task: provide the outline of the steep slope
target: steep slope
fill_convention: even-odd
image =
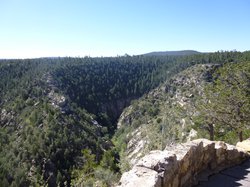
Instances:
[[[70,63],[63,64],[52,73],[52,76],[55,80],[58,86],[59,90],[78,106],[87,110],[87,111],[96,115],[98,121],[107,127],[110,133],[116,128],[115,124],[123,109],[128,106],[131,100],[139,97],[158,85],[160,80],[162,81],[171,74],[174,68],[171,67],[177,67],[176,58],[129,57],[120,57],[118,58],[100,58],[93,59],[89,58],[81,59],[68,59]],[[167,68],[169,71],[164,72]]]
[[[0,178],[0,186],[31,186],[42,185],[57,186],[73,185],[72,179],[78,182],[86,181],[93,185],[97,175],[99,180],[112,180],[103,177],[118,171],[117,164],[119,157],[110,140],[116,128],[118,116],[125,106],[129,105],[131,99],[138,98],[145,94],[150,93],[127,109],[120,123],[125,124],[118,131],[116,136],[121,138],[116,142],[121,146],[119,151],[126,150],[127,142],[134,153],[129,155],[136,156],[138,146],[133,146],[139,143],[143,148],[141,154],[157,147],[164,147],[168,142],[182,141],[189,133],[188,125],[193,121],[187,116],[194,113],[192,102],[196,97],[193,93],[188,92],[189,85],[196,84],[199,80],[193,80],[188,73],[181,78],[169,79],[174,75],[192,65],[213,62],[219,64],[230,61],[238,61],[242,58],[250,59],[246,53],[234,52],[222,52],[224,53],[204,54],[178,57],[174,56],[144,56],[104,58],[49,58],[18,60],[0,60]],[[151,90],[167,79],[171,80],[155,90]],[[108,185],[108,181],[104,181],[104,185]],[[121,159],[127,158],[121,154]],[[186,128],[187,133],[182,134]]]
[[[211,81],[212,74],[219,65],[204,64],[202,65],[196,65],[187,69],[168,80],[160,86],[133,103],[133,104],[124,110],[118,122],[118,130],[114,140],[120,149],[122,162],[121,163],[124,170],[126,170],[128,165],[133,166],[138,160],[138,159],[153,149],[164,149],[166,145],[178,142],[181,142],[191,138],[196,135],[196,131],[191,128],[194,124],[193,119],[197,114],[196,103],[198,98],[202,96],[204,85]]]
[[[187,66],[182,62],[178,63],[176,57],[155,58],[151,57],[118,57],[114,58],[49,58],[22,60],[0,60],[0,146],[0,186],[11,186],[47,185],[51,186],[62,185],[70,185],[72,180],[72,169],[80,168],[88,164],[82,151],[92,154],[94,158],[94,162],[96,166],[101,162],[104,152],[109,150],[112,146],[110,139],[116,126],[116,120],[125,106],[129,104],[130,100],[139,97],[153,88],[167,77],[172,74]],[[113,156],[108,158],[112,160]]]
[[[74,165],[78,164],[77,157],[81,155],[82,148],[88,148],[94,151],[98,155],[97,140],[102,132],[101,127],[96,125],[92,115],[88,113],[83,109],[77,108],[66,102],[65,96],[58,92],[58,90],[48,72],[48,67],[53,68],[45,62],[41,63],[35,60],[29,62],[25,61],[11,61],[6,64],[2,64],[1,75],[3,75],[5,71],[9,73],[7,77],[2,77],[1,81],[6,87],[2,85],[1,93],[4,99],[1,105],[0,112],[0,125],[1,129],[0,134],[0,143],[1,147],[0,152],[0,163],[1,167],[0,174],[0,186],[16,186],[43,185],[55,186],[56,182],[64,183],[62,182],[70,183],[70,168]],[[12,68],[7,71],[8,67]]]

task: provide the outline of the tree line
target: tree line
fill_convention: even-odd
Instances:
[[[16,60],[0,60],[0,146],[0,186],[21,186],[53,184],[69,185],[74,177],[71,172],[80,167],[84,168],[85,174],[88,170],[86,163],[86,157],[91,158],[96,164],[109,165],[112,172],[117,172],[117,167],[113,166],[117,159],[117,155],[110,142],[110,138],[116,129],[116,122],[123,108],[129,105],[132,100],[140,97],[173,75],[195,64],[202,63],[214,63],[237,62],[247,58],[247,53],[233,52],[219,52],[187,56],[127,56],[104,58],[92,58],[88,57],[82,58],[47,58]],[[65,112],[53,106],[48,95],[51,86],[54,92],[65,97],[67,102]],[[48,75],[52,80],[52,85],[48,85]]]

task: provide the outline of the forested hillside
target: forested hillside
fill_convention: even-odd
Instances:
[[[82,184],[87,181],[91,185],[98,179],[103,184],[110,185],[110,179],[103,177],[102,173],[108,172],[109,177],[120,173],[118,152],[122,148],[113,146],[111,139],[116,130],[118,118],[125,107],[129,106],[132,100],[138,99],[178,73],[195,64],[223,64],[229,62],[239,62],[249,60],[249,52],[242,53],[238,52],[218,52],[207,54],[201,54],[186,56],[128,56],[104,58],[92,58],[88,57],[82,58],[48,58],[17,60],[0,60],[0,166],[0,186],[41,186],[45,185],[52,186],[68,186],[76,184]],[[150,112],[155,117],[158,112],[148,106],[138,113],[142,116]],[[116,134],[116,143],[124,139]]]
[[[97,121],[108,127],[109,133],[113,132],[116,127],[115,123],[122,111],[124,107],[128,105],[132,99],[136,99],[156,86],[167,77],[177,71],[180,63],[177,63],[177,58],[165,57],[166,58],[140,57],[128,57],[110,58],[100,58],[94,59],[90,58],[80,59],[68,59],[68,61],[74,60],[74,62],[66,63],[63,64],[53,72],[54,79],[57,83],[60,90],[74,103],[78,106],[86,109],[97,116]]]
[[[164,51],[152,52],[144,54],[144,56],[167,56],[165,55],[174,56],[186,56],[191,55],[200,54],[200,52],[192,50],[184,50],[182,51]]]
[[[138,162],[136,161],[152,150],[163,150],[166,146],[181,142],[185,142],[194,138],[208,138],[212,140],[222,140],[227,142],[233,144],[249,137],[250,133],[250,126],[249,122],[250,116],[250,87],[249,83],[250,77],[250,72],[249,53],[245,53],[245,56],[239,59],[224,59],[223,64],[218,61],[214,64],[208,63],[194,65],[179,73],[173,76],[158,87],[134,102],[128,107],[122,113],[118,122],[118,129],[113,139],[121,156],[120,167],[122,171],[126,171],[132,166]]]

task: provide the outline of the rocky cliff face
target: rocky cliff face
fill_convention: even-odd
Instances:
[[[130,171],[123,174],[119,185],[122,187],[132,187],[136,186],[153,187],[179,187],[196,185],[198,181],[208,177],[210,175],[229,167],[240,163],[250,157],[249,154],[242,149],[236,147],[219,141],[211,141],[204,139],[199,139],[186,143],[168,147],[164,151],[155,150],[157,151],[152,151],[141,159],[138,162]]]
[[[47,73],[43,75],[43,80],[45,83],[45,87],[46,85],[44,92],[45,92],[47,97],[48,97],[50,103],[55,109],[59,109],[62,113],[64,113],[69,110],[68,106],[67,105],[67,101],[66,97],[58,92],[59,89],[56,82],[54,80],[51,74]]]
[[[118,122],[118,132],[119,136],[125,136],[126,148],[124,155],[124,160],[128,160],[130,167],[137,163],[138,159],[153,149],[161,149],[168,145],[177,142],[181,142],[192,139],[197,133],[192,127],[194,123],[193,119],[198,113],[196,108],[197,100],[203,96],[203,87],[210,82],[212,77],[212,72],[219,66],[215,65],[196,65],[180,73],[168,80],[156,89],[152,90],[149,94],[145,95],[140,99],[136,101],[123,112]],[[119,132],[119,131],[128,133],[126,135]]]
[[[125,107],[126,108],[129,105],[131,101],[138,98],[139,97],[129,97],[127,98],[122,99],[111,101],[112,102],[103,103],[100,107],[100,111],[96,111],[96,113],[100,112],[105,113],[107,113],[111,118],[112,119],[115,121],[117,120],[123,111]]]

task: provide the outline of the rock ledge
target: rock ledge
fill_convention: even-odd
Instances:
[[[152,151],[141,159],[139,161],[131,170],[123,174],[119,183],[119,187],[135,187],[139,186],[150,187],[179,187],[196,185],[200,180],[206,180],[209,175],[216,173],[226,168],[239,164],[248,158],[249,158],[249,154],[244,150],[220,141],[210,141],[206,139],[198,139],[182,144],[178,144],[174,146],[168,147],[163,151],[155,150],[157,151]]]

